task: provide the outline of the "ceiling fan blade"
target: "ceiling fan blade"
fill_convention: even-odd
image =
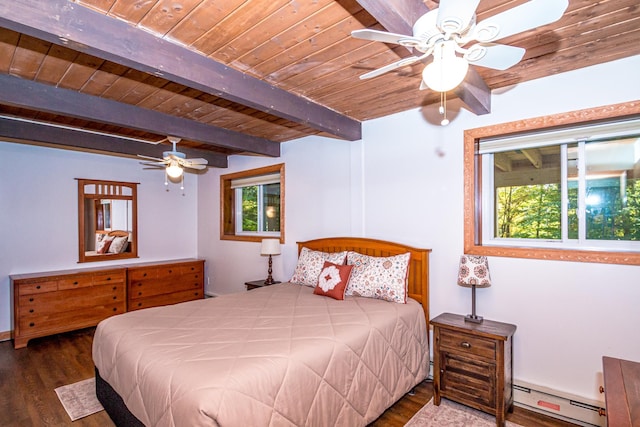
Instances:
[[[141,162],[141,164],[145,166],[149,166],[155,168],[159,168],[159,169],[167,167],[165,163],[155,163]]]
[[[500,44],[487,43],[472,45],[465,54],[464,57],[470,64],[498,70],[504,70],[518,63],[522,58],[526,50],[524,48]]]
[[[206,169],[207,166],[203,164],[184,164],[183,166],[187,168],[199,170],[203,170]]]
[[[413,56],[402,59],[398,61],[379,68],[370,72],[363,74],[359,77],[361,80],[376,77],[392,70],[405,66],[410,65],[421,60],[425,55],[419,57]]]
[[[480,0],[440,0],[438,11],[437,24],[440,29],[445,32],[456,33],[460,33],[469,26]]]
[[[164,159],[157,158],[138,154],[137,156],[144,159],[157,161],[160,162],[164,162]]]
[[[476,25],[473,38],[481,42],[488,42],[497,40],[522,32],[555,22],[561,18],[568,6],[568,0],[532,0],[486,19]]]
[[[185,159],[185,162],[191,164],[203,165],[207,165],[208,163],[208,161],[206,159],[202,158],[188,158],[190,159]]]
[[[383,42],[386,43],[399,44],[403,44],[403,41],[409,41],[411,45],[418,44],[422,41],[412,36],[404,35],[382,31],[367,29],[363,29],[361,30],[355,30],[350,33],[352,37],[366,40]]]

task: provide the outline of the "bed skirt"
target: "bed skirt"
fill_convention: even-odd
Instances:
[[[117,427],[144,427],[144,424],[139,421],[127,408],[123,400],[111,386],[101,377],[97,368],[95,368],[96,388],[96,395],[98,399],[111,419]]]

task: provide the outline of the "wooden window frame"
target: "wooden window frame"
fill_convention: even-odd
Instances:
[[[539,117],[467,130],[464,133],[464,254],[477,255],[584,262],[633,265],[640,265],[640,253],[625,251],[580,250],[503,246],[482,246],[482,173],[479,153],[479,141],[483,139],[554,128],[571,125],[592,123],[602,121],[620,120],[640,116],[640,100],[623,103]]]
[[[220,176],[220,240],[229,240],[259,242],[265,238],[274,237],[272,236],[248,235],[237,235],[235,229],[235,191],[230,187],[233,180],[238,179],[265,175],[279,173],[280,177],[280,228],[279,237],[281,245],[285,243],[285,165],[282,163],[269,166],[223,175]]]

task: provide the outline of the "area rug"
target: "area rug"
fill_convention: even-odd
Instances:
[[[102,406],[96,397],[95,378],[91,378],[76,383],[59,387],[54,390],[62,404],[72,421],[74,421],[103,410]]]
[[[496,422],[495,417],[474,409],[442,398],[439,406],[435,406],[432,399],[413,416],[404,427],[441,427],[445,426],[466,427],[496,427]],[[507,421],[506,427],[522,427],[517,424]]]

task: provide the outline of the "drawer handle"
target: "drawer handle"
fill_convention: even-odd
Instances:
[[[138,307],[142,306],[142,303],[138,303],[137,305]]]
[[[30,309],[29,312],[32,313],[34,312],[34,309]]]
[[[105,280],[110,281],[111,279],[111,277],[109,277]]]
[[[606,410],[602,408],[599,408],[598,411],[599,416],[606,416]]]
[[[138,295],[141,296],[142,294],[142,292],[139,292]]]
[[[31,327],[34,327],[35,325],[36,324],[32,322],[28,325]]]
[[[471,347],[471,344],[468,342],[462,342],[461,345],[461,347],[468,349],[472,348]]]
[[[37,285],[36,288],[37,289],[41,289],[41,285]]]
[[[117,288],[115,285],[112,289],[112,290],[116,290]]]
[[[117,296],[113,296],[113,300],[117,300]]]
[[[29,298],[29,301],[32,302],[34,301],[34,298]]]
[[[167,271],[170,273],[172,273],[172,270],[170,269]]]
[[[113,309],[114,312],[118,310],[117,309],[115,306]]]
[[[74,281],[73,284],[76,285],[78,284],[78,281]]]
[[[143,277],[146,277],[147,275],[147,273],[145,273],[144,272]]]
[[[599,391],[600,393],[604,393],[605,390],[603,386],[599,386]]]

